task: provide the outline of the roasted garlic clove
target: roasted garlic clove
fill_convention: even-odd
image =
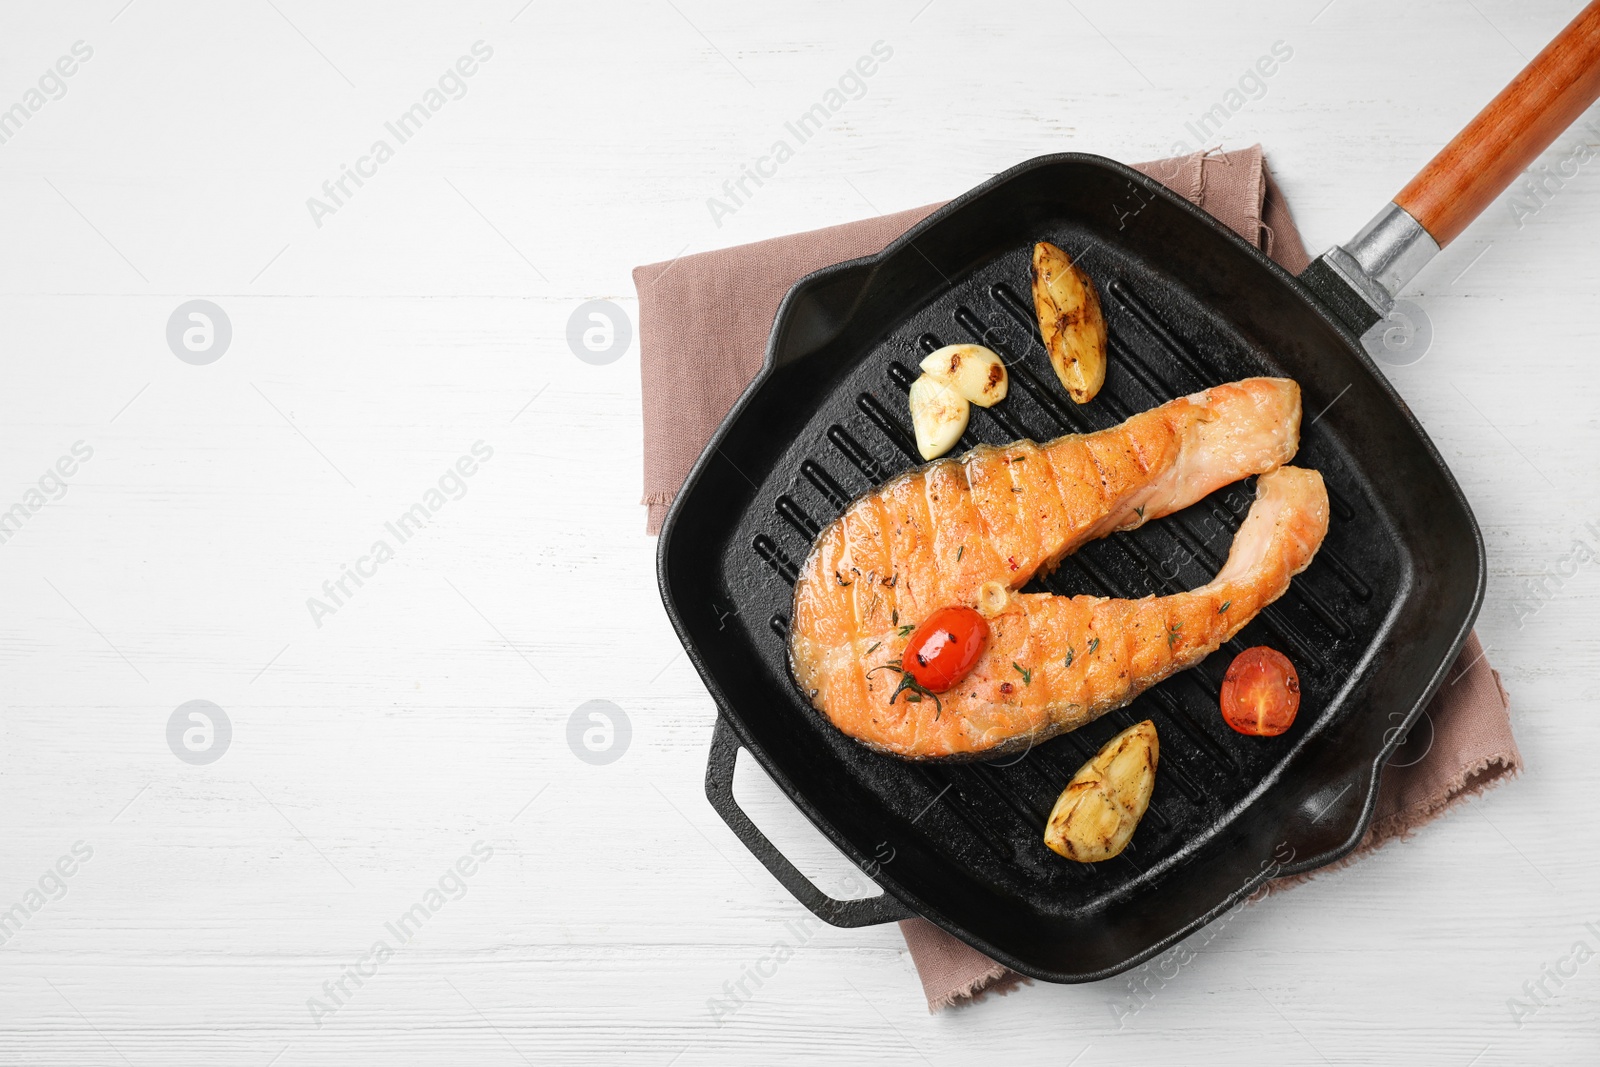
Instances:
[[[1143,721],[1119,733],[1076,773],[1058,799],[1049,816],[1044,836],[1045,844],[1061,856],[1080,862],[1098,862],[1114,858],[1124,849],[1148,807],[1153,789],[1159,753],[1158,733],[1152,721]]]
[[[922,371],[931,376],[944,380],[969,402],[987,408],[1005,399],[1008,389],[1008,374],[1000,356],[988,348],[971,344],[956,344],[943,347],[924,358],[920,365]]]
[[[1032,290],[1042,337],[1057,375],[1073,400],[1080,404],[1088,403],[1098,392],[1105,380],[1107,331],[1094,283],[1061,249],[1046,241],[1035,245],[1032,263]]]
[[[955,445],[967,426],[970,410],[970,403],[944,380],[925,374],[915,380],[910,389],[909,401],[916,441],[921,456],[926,460],[932,460],[948,451]]]
[[[976,610],[986,619],[992,619],[1003,613],[1009,602],[1009,592],[1006,586],[998,581],[987,581],[980,585]]]

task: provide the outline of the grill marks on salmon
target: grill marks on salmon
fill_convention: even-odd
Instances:
[[[840,729],[879,750],[909,758],[996,755],[1035,744],[1082,725],[1128,703],[1145,690],[1177,672],[1198,664],[1288,589],[1292,577],[1310,564],[1328,529],[1327,491],[1318,472],[1283,466],[1259,479],[1256,499],[1236,537],[1227,563],[1211,583],[1193,591],[1134,600],[1014,593],[1001,613],[990,619],[990,641],[972,674],[938,701],[887,703],[898,676],[886,671],[867,676],[870,669],[898,661],[905,644],[888,641],[864,656],[847,646],[831,650],[822,672],[839,685],[828,695],[823,709]]]
[[[856,501],[819,535],[796,584],[789,653],[796,678],[817,708],[843,731],[878,749],[914,759],[993,754],[1069,730],[1129,701],[1146,687],[1202,659],[1287,588],[1289,578],[1309,563],[1326,530],[1326,494],[1316,473],[1280,467],[1298,447],[1299,390],[1291,380],[1259,378],[1224,385],[1176,400],[1101,432],[976,450],[908,472]],[[997,581],[1013,592],[1089,540],[1169,514],[1242,477],[1276,471],[1258,484],[1258,498],[1218,579],[1194,593],[1133,601],[1017,594],[991,623],[991,640],[973,675],[938,701],[887,703],[898,677],[875,667],[898,663],[912,628],[934,609],[953,604],[976,605],[983,583]]]

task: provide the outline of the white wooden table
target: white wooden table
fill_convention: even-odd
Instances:
[[[1600,164],[1589,164],[1522,224],[1498,207],[1436,261],[1413,289],[1435,332],[1424,359],[1388,370],[1459,476],[1489,541],[1489,595],[1478,627],[1511,692],[1527,774],[1383,853],[1238,915],[1137,1014],[1118,1019],[1128,983],[1030,988],[931,1018],[896,929],[820,930],[728,1019],[707,1008],[804,915],[711,813],[700,784],[714,711],[660,609],[643,521],[637,339],[609,364],[576,358],[568,320],[591,299],[636,312],[632,265],[949,198],[1027,156],[1071,148],[1132,160],[1165,156],[1277,41],[1293,54],[1206,142],[1265,145],[1314,250],[1349,236],[1573,14],[1578,0],[1309,0],[999,5],[958,0],[772,5],[709,0],[314,4],[308,0],[97,0],[6,6],[0,41],[0,120],[1,251],[0,511],[13,516],[0,546],[0,910],[17,904],[0,947],[0,1062],[21,1064],[668,1063],[1315,1063],[1520,1064],[1592,1061],[1600,1022],[1600,945],[1599,721],[1600,573],[1581,565],[1532,613],[1515,603],[1600,517],[1596,288],[1600,285]],[[892,53],[816,134],[730,213],[706,206],[879,41]],[[755,771],[738,784],[757,819],[828,887],[846,883],[849,869]],[[568,723],[592,699],[618,706],[609,764],[580,759]],[[1549,966],[1573,970],[1522,1020],[1507,1005]],[[209,321],[169,318],[191,299],[221,308]],[[211,737],[177,708],[212,701]],[[426,527],[389,530],[419,503]]]

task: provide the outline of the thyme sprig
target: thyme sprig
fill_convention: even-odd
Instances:
[[[901,666],[894,664],[886,664],[867,672],[868,676],[879,670],[891,670],[901,675],[900,682],[891,694],[888,703],[893,705],[901,692],[909,690],[908,703],[918,703],[925,697],[933,700],[936,706],[935,718],[938,719],[942,709],[942,704],[937,694],[926,688]]]

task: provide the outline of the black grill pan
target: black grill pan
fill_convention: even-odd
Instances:
[[[1147,959],[1227,909],[1271,877],[1313,869],[1348,853],[1371,820],[1380,770],[1442,680],[1476,618],[1485,582],[1484,548],[1475,520],[1452,475],[1409,410],[1364,353],[1356,335],[1382,314],[1326,255],[1299,281],[1201,211],[1136,171],[1097,156],[1060,154],[1024,162],[947,205],[877,255],[823,269],[796,283],[778,311],[763,369],[707,447],[670,511],[659,544],[659,578],[666,609],[720,711],[707,774],[708,797],[738,835],[793,894],[827,922],[853,927],[921,914],[1017,972],[1061,983],[1103,978]],[[979,342],[1001,353],[1012,370],[1010,398],[974,415],[960,447],[1100,429],[1182,394],[1251,375],[1291,376],[1301,384],[1306,412],[1296,465],[1319,469],[1329,489],[1332,522],[1325,546],[1288,592],[1214,657],[1152,689],[1129,707],[1018,756],[987,762],[914,764],[873,753],[837,731],[804,700],[786,667],[786,635],[794,577],[818,530],[856,497],[916,463],[906,396],[923,354],[954,342]],[[1213,576],[1254,493],[1251,481],[1222,490],[1184,512],[1087,546],[1029,590],[1135,597],[1194,588]],[[1156,721],[1163,749],[1152,806],[1124,855],[1104,864],[1073,865],[1043,847],[1044,816],[1074,770],[1114,733],[1143,717]],[[1027,270],[1036,240],[1064,247],[1097,283],[1110,330],[1107,384],[1091,404],[1075,406],[1056,382],[1034,324]],[[844,902],[824,895],[774,848],[732,800],[734,757],[742,744],[828,839],[883,886],[884,896]],[[1291,732],[1277,739],[1246,738],[1225,727],[1216,708],[1220,678],[1234,652],[1259,643],[1283,650],[1300,668],[1303,707]]]

